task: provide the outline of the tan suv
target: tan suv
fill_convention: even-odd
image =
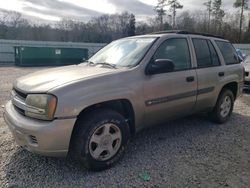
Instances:
[[[115,41],[103,48],[87,61],[81,64],[51,69],[33,73],[20,78],[14,83],[11,100],[6,105],[4,117],[17,143],[30,151],[49,156],[64,156],[70,154],[89,169],[98,170],[108,168],[122,156],[131,136],[146,126],[158,124],[167,120],[181,117],[200,112],[209,112],[214,122],[223,123],[228,120],[232,112],[235,100],[242,91],[243,85],[243,67],[239,62],[237,54],[231,43],[226,40],[210,35],[190,33],[183,31],[173,31],[171,32],[164,32],[126,38]]]

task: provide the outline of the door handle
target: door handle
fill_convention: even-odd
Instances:
[[[219,77],[222,77],[226,74],[224,72],[220,72],[218,73]]]
[[[193,77],[195,76],[190,76],[186,78],[186,81],[189,82],[193,82],[195,78]]]

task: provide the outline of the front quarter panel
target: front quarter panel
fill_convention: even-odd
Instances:
[[[129,100],[133,107],[136,119],[135,118],[136,123],[140,121],[143,115],[143,103],[142,85],[139,74],[136,73],[139,72],[135,69],[108,75],[101,76],[87,80],[83,80],[66,86],[57,88],[49,92],[58,97],[57,109],[55,113],[55,117],[60,118],[69,118],[78,116],[82,110],[92,105],[112,100],[125,99]]]

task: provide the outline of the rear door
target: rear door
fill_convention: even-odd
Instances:
[[[192,113],[196,100],[197,85],[197,81],[196,72],[192,67],[192,63],[190,51],[190,48],[187,37],[181,37],[179,38],[172,38],[168,39],[161,43],[159,47],[156,51],[151,60],[150,63],[152,63],[157,59],[167,59],[171,60],[175,64],[175,68],[173,72],[151,75],[145,77],[144,88],[145,112],[144,124],[160,123],[163,120]]]
[[[204,38],[192,38],[193,45],[196,58],[197,68],[198,87],[197,94],[197,102],[195,110],[198,111],[206,110],[212,108],[215,104],[219,91],[221,88],[220,84],[225,74],[223,66],[222,66],[214,45],[212,41],[208,39]]]

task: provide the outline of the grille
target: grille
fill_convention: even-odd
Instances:
[[[14,102],[14,98],[15,98],[23,102],[25,102],[25,100],[27,96],[28,95],[20,91],[15,88],[13,88],[12,95],[13,98],[12,101],[14,107],[17,112],[25,116],[25,112],[23,108],[19,104],[18,106],[16,102]]]
[[[35,136],[31,135],[28,137],[30,138],[30,142],[33,144],[38,144],[37,138]]]
[[[16,95],[20,98],[26,99],[27,96],[28,95],[14,88],[13,90],[15,91]]]
[[[13,105],[16,111],[25,116],[25,111],[22,109],[14,105]]]

